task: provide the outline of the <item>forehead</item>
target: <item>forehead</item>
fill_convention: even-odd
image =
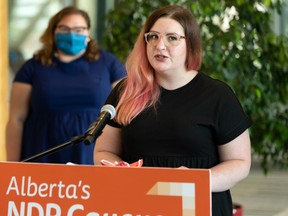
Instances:
[[[85,19],[82,15],[78,14],[71,14],[73,15],[68,15],[62,18],[58,24],[59,25],[76,26],[87,26],[86,20]]]
[[[155,31],[164,34],[170,33],[174,33],[183,34],[184,32],[184,30],[180,23],[173,19],[169,18],[159,18],[154,24],[150,30],[151,31]]]

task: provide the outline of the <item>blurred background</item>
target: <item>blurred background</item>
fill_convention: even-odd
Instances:
[[[102,33],[105,26],[105,22],[103,19],[105,13],[114,7],[114,0],[105,1],[89,0],[82,0],[80,1],[72,0],[1,0],[0,4],[1,36],[0,44],[1,49],[0,58],[0,85],[1,89],[0,124],[0,160],[5,160],[5,128],[7,119],[10,90],[10,86],[13,79],[19,68],[24,61],[32,57],[34,52],[40,48],[39,38],[47,26],[49,18],[65,6],[74,5],[87,11],[90,15],[92,27],[91,29],[92,35],[96,39],[101,38]]]
[[[46,27],[51,16],[64,7],[71,5],[75,5],[87,11],[91,17],[92,25],[91,31],[94,37],[98,39],[101,38],[105,23],[103,17],[106,12],[114,7],[114,0],[103,1],[91,0],[82,0],[80,1],[70,0],[8,0],[8,27],[9,49],[9,64],[12,74],[15,73],[24,60],[30,59],[35,51],[40,48],[39,38]]]

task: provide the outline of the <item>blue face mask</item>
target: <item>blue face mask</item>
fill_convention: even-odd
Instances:
[[[86,40],[87,36],[85,35],[78,34],[72,33],[56,33],[56,44],[57,48],[64,52],[64,53],[72,55],[76,55],[80,53],[82,51],[87,48]]]

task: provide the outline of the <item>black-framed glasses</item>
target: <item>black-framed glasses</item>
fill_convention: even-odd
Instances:
[[[162,37],[166,46],[176,46],[180,44],[181,40],[187,38],[184,36],[179,35],[176,33],[169,33],[165,35],[164,36],[157,32],[148,32],[144,34],[145,39],[146,43],[152,45],[152,46],[156,46],[159,42],[161,37]]]
[[[68,33],[72,32],[78,34],[80,34],[85,33],[83,32],[89,28],[83,26],[79,26],[71,28],[65,25],[59,25],[58,27],[57,25],[58,32],[64,33]]]

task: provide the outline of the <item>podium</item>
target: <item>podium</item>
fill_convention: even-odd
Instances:
[[[211,216],[211,196],[210,171],[203,169],[178,169],[162,168],[130,167],[111,167],[80,165],[49,164],[14,162],[0,162],[1,177],[0,192],[0,215],[15,216]]]

